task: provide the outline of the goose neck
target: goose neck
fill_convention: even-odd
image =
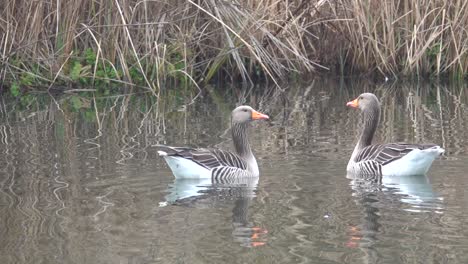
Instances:
[[[377,105],[373,107],[368,109],[363,110],[362,113],[362,123],[364,127],[363,127],[360,138],[358,144],[359,148],[361,149],[372,144],[372,141],[379,121],[380,115],[380,109]]]
[[[242,123],[237,123],[233,122],[232,125],[232,136],[234,147],[238,155],[242,157],[247,157],[251,155],[253,155],[252,154],[247,134],[247,126],[249,125]]]

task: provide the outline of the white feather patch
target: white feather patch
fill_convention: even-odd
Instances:
[[[167,156],[167,153],[164,151],[157,151],[160,157],[161,156]]]
[[[173,173],[175,177],[179,179],[183,178],[188,179],[196,179],[211,178],[211,171],[190,160],[179,157],[169,156],[165,155],[167,156],[163,156]]]
[[[413,150],[403,157],[387,164],[382,167],[382,175],[394,176],[411,175],[422,175],[426,174],[435,159],[445,151],[438,146],[436,146],[431,148],[422,150],[416,149]]]

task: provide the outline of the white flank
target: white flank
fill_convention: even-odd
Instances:
[[[403,157],[387,164],[382,167],[382,175],[387,176],[419,175],[423,175],[426,174],[436,157],[442,154],[445,150],[437,146],[431,148],[423,150],[416,149],[412,151]]]
[[[177,179],[198,179],[211,178],[211,171],[205,168],[190,160],[180,157],[176,157],[164,155],[159,155],[164,157],[168,165]]]

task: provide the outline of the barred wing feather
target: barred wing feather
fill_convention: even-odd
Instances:
[[[237,155],[231,152],[218,149],[212,149],[200,148],[196,149],[192,148],[179,147],[157,146],[166,152],[168,156],[178,156],[192,161],[208,169],[212,169],[217,167],[224,166],[238,168],[243,170],[247,170],[247,165],[245,161]]]
[[[395,143],[388,144],[383,144],[371,145],[364,148],[359,152],[355,159],[355,162],[359,162],[372,160],[382,165],[382,166],[387,164],[395,160],[402,158],[413,150],[416,149],[422,150],[437,146],[438,145],[432,144],[417,144]]]

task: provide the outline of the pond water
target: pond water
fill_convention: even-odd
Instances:
[[[326,80],[285,87],[284,91],[268,89],[209,88],[193,101],[194,94],[179,96],[173,89],[157,99],[140,95],[95,98],[75,95],[35,95],[23,100],[3,100],[0,115],[0,263],[456,263],[468,263],[468,97],[466,87],[431,84],[396,84],[374,85],[367,83]],[[435,161],[428,175],[396,178],[384,177],[383,182],[347,178],[345,169],[356,140],[359,116],[356,110],[346,108],[344,104],[364,91],[372,91],[381,98],[383,112],[376,140],[380,142],[433,142],[446,149],[446,153]],[[176,181],[166,164],[157,154],[153,144],[230,148],[229,128],[230,112],[237,104],[248,104],[270,116],[272,120],[256,122],[250,130],[250,137],[261,171],[260,179],[224,184],[207,181]]]

